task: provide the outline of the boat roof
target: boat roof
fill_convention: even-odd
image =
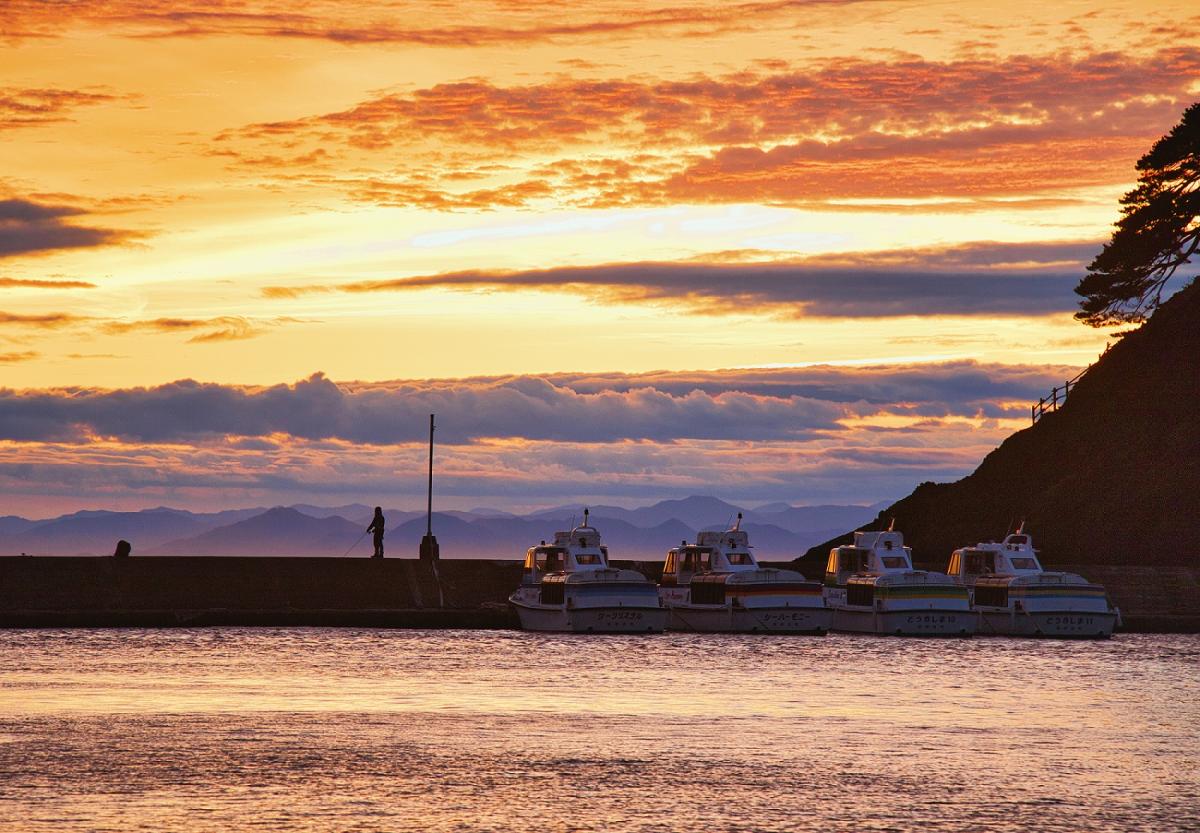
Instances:
[[[747,531],[740,528],[743,516],[740,511],[733,526],[726,530],[704,530],[697,533],[696,543],[690,545],[685,541],[679,546],[669,551],[669,555],[696,553],[709,555],[708,570],[715,573],[728,573],[759,569],[756,558],[750,551],[751,547]]]

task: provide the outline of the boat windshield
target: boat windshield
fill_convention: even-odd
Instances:
[[[587,554],[578,554],[575,556],[577,564],[584,565],[589,565],[602,564],[603,562],[601,558],[598,554],[589,553]]]
[[[564,566],[564,556],[565,550],[560,548],[544,547],[546,548],[538,547],[534,552],[536,569],[545,572],[556,572],[562,570]]]
[[[898,556],[882,556],[881,559],[885,568],[892,569],[900,569],[908,566],[906,558]]]
[[[965,572],[969,575],[975,575],[989,573],[994,573],[996,570],[995,559],[995,554],[992,552],[977,550],[968,550],[965,554]]]
[[[1035,570],[1039,568],[1035,559],[1026,557],[1011,557],[1010,561],[1014,569],[1025,570]]]
[[[730,553],[727,555],[728,563],[732,565],[752,565],[753,563],[750,554],[746,553]]]
[[[866,568],[868,551],[864,549],[852,547],[845,547],[834,550],[831,554],[829,572],[837,572],[841,571],[854,572],[862,571]]]

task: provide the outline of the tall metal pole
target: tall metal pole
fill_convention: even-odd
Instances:
[[[439,549],[436,537],[432,534],[432,494],[435,415],[430,413],[429,456],[428,481],[427,524],[426,533],[421,542],[419,550],[419,559],[427,561],[436,562],[439,558]],[[434,569],[434,575],[436,579],[436,563]],[[441,592],[439,582],[439,598]]]
[[[430,414],[429,443],[429,454],[427,502],[427,536],[432,536],[431,520],[432,516],[432,493],[433,471],[434,437],[435,424],[434,421],[435,414]]]

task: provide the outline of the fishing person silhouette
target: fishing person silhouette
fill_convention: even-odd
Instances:
[[[381,507],[376,506],[373,518],[366,531],[373,532],[374,553],[372,558],[384,558],[384,552],[383,542],[385,529],[385,519]]]

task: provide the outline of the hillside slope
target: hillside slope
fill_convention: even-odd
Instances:
[[[1199,566],[1200,562],[1200,336],[1200,282],[1194,282],[1166,302],[1143,327],[1119,340],[1080,380],[1064,406],[1010,437],[989,455],[972,475],[952,484],[922,483],[913,493],[882,512],[868,528],[883,528],[892,518],[914,549],[914,559],[944,567],[954,547],[1002,537],[1011,523],[1024,519],[1047,563]],[[811,549],[802,561],[809,571],[822,566],[830,545],[849,539],[846,535]]]

